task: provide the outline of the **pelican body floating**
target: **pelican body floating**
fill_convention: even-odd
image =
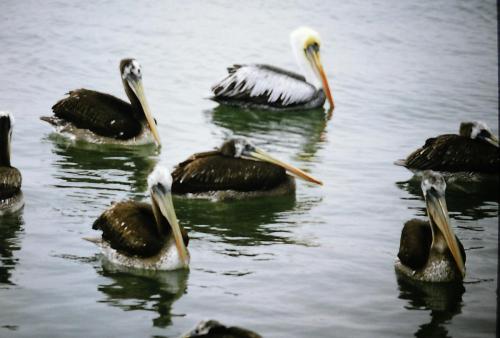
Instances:
[[[185,161],[177,165],[172,174],[173,179],[172,190],[173,194],[200,194],[207,193],[216,194],[219,199],[269,195],[276,195],[289,193],[295,189],[294,179],[288,173],[313,183],[322,185],[322,182],[301,170],[277,159],[253,145],[247,140],[243,138],[234,138],[227,141],[218,149],[193,155]]]
[[[422,179],[422,189],[424,194],[429,220],[425,221],[414,219],[406,222],[402,230],[398,258],[395,265],[396,271],[409,278],[425,282],[446,282],[461,281],[465,275],[465,251],[461,243],[454,233],[450,224],[445,197],[446,184],[443,177],[438,173],[430,171],[424,171]]]
[[[290,36],[292,48],[297,62],[305,75],[301,75],[272,66],[262,64],[234,65],[228,68],[228,76],[212,87],[213,99],[219,103],[282,110],[301,110],[322,107],[328,98],[331,110],[335,107],[327,78],[320,59],[320,38],[318,33],[308,27],[301,27],[292,32]]]
[[[57,102],[52,108],[54,116],[40,118],[56,127],[57,132],[71,135],[72,138],[98,143],[113,143],[129,145],[155,143],[160,146],[160,139],[155,120],[152,115],[145,97],[143,88],[141,67],[135,59],[125,59],[120,62],[120,70],[124,89],[131,103],[129,103],[108,94],[86,89],[78,89],[69,92],[67,97]]]
[[[484,123],[477,121],[471,122],[461,122],[459,135],[453,134],[447,134],[427,139],[424,146],[411,153],[406,159],[397,161],[396,164],[404,166],[410,169],[419,170],[430,170],[450,172],[470,172],[498,174],[500,171],[500,160],[498,144],[498,140]]]
[[[189,267],[189,255],[187,248],[189,238],[184,229],[179,225],[172,202],[171,189],[172,179],[166,170],[158,165],[148,178],[148,183],[152,204],[148,204],[134,201],[126,201],[116,203],[103,213],[93,224],[93,229],[102,231],[102,238],[85,238],[100,246],[105,257],[114,264],[142,269],[163,270],[172,270]]]
[[[17,210],[21,209],[24,204],[21,191],[22,179],[20,171],[11,165],[11,148],[12,132],[14,124],[14,118],[10,113],[0,112],[0,216],[4,214],[16,212]]]

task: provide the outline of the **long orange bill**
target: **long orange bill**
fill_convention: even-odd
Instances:
[[[312,57],[313,63],[317,70],[321,78],[322,82],[323,88],[327,97],[331,108],[333,109],[334,107],[334,102],[330,89],[328,81],[321,62],[320,58],[319,51],[315,51],[310,54]]]
[[[292,174],[302,179],[319,185],[323,185],[323,182],[317,179],[305,172],[289,164],[275,158],[270,155],[261,149],[255,148],[255,151],[250,153],[253,158],[263,161],[275,164],[283,168]]]

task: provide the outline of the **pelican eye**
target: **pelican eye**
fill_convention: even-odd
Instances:
[[[160,192],[164,194],[166,194],[168,190],[162,183],[157,183],[156,185],[156,189]]]
[[[319,44],[315,42],[314,43],[307,45],[307,46],[304,50],[304,52],[310,52],[308,53],[315,52],[319,52]]]

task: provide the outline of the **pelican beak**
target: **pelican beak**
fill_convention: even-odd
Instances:
[[[189,255],[182,236],[181,229],[176,216],[172,200],[172,196],[170,191],[165,189],[163,186],[157,186],[159,185],[153,187],[151,191],[153,198],[160,210],[163,215],[167,220],[172,230],[177,250],[183,266],[187,268],[189,265]]]
[[[252,147],[252,150],[249,151],[247,156],[241,156],[244,158],[252,160],[258,160],[266,162],[272,163],[281,167],[288,171],[290,173],[302,179],[319,185],[323,185],[323,182],[313,177],[307,173],[287,163],[281,161],[273,157],[264,151],[256,147]]]
[[[159,134],[156,125],[156,123],[152,115],[145,97],[144,90],[141,79],[134,79],[130,77],[127,77],[127,82],[132,89],[139,101],[143,109],[147,122],[155,140],[157,147],[161,145]]]
[[[480,138],[494,146],[498,148],[499,146],[499,142],[498,138],[494,135],[488,132],[483,135],[483,133],[481,133],[477,136]]]
[[[441,195],[434,190],[428,190],[426,197],[426,203],[429,216],[442,234],[451,253],[463,278],[465,277],[465,267],[462,255],[455,235],[451,227],[446,203],[444,196]]]
[[[318,75],[321,79],[323,88],[326,95],[330,104],[330,108],[334,109],[334,103],[327,78],[322,65],[320,57],[320,53],[317,45],[311,45],[306,48],[306,56],[313,66],[313,68]]]

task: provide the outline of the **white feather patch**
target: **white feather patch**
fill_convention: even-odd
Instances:
[[[157,165],[155,168],[148,177],[148,184],[149,188],[150,188],[158,183],[161,183],[165,188],[170,189],[172,184],[172,177],[170,173],[165,167],[161,165]]]
[[[315,91],[314,87],[306,82],[273,70],[252,65],[243,65],[223,80],[217,85],[223,88],[217,95],[232,97],[246,94],[252,97],[267,95],[269,104],[281,100],[283,105],[287,105],[307,102],[315,95]]]

